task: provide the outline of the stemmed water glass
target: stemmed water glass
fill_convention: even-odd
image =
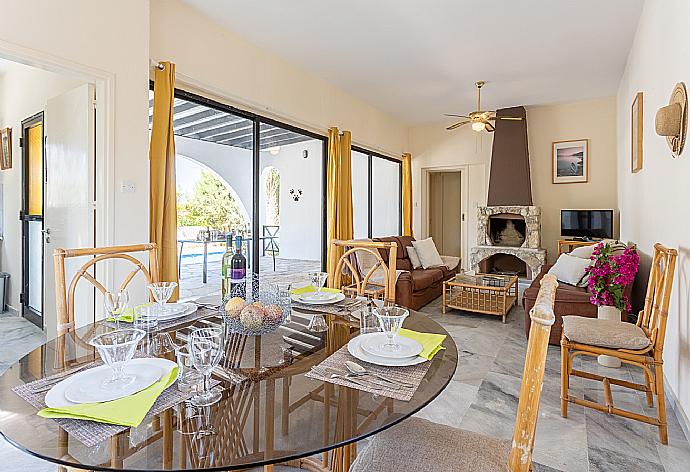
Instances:
[[[220,400],[221,396],[220,389],[210,389],[210,377],[213,370],[220,362],[224,352],[225,329],[218,327],[210,327],[208,328],[198,328],[191,332],[189,339],[189,351],[193,366],[204,376],[203,387],[203,391],[197,393],[191,398],[191,402],[196,406],[208,406],[213,404]]]
[[[125,329],[112,331],[101,334],[93,338],[90,342],[98,351],[105,364],[109,366],[112,370],[112,377],[104,381],[104,387],[110,390],[124,389],[135,380],[135,375],[127,375],[123,372],[126,365],[133,357],[137,345],[146,334],[144,331],[132,328]]]
[[[116,291],[108,291],[104,293],[104,307],[107,314],[111,317],[115,319],[116,329],[120,330],[120,319],[124,314],[129,302],[129,293],[123,289]]]
[[[379,323],[381,329],[385,334],[388,340],[381,347],[382,351],[394,352],[400,349],[400,345],[397,343],[395,338],[403,323],[409,314],[409,310],[403,307],[393,305],[391,306],[374,307],[373,311]]]
[[[321,299],[327,296],[322,293],[322,289],[328,277],[328,272],[310,272],[309,277],[312,285],[316,290],[316,294],[315,299]]]
[[[177,286],[177,282],[155,282],[148,285],[147,287],[151,292],[158,307],[158,321],[165,314],[165,305],[172,295]],[[158,355],[174,351],[177,347],[169,334],[166,332],[164,333],[157,333],[155,340],[155,350]]]

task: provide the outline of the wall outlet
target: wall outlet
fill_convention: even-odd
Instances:
[[[136,187],[135,183],[127,181],[123,181],[121,184],[121,193],[135,193],[136,191]]]

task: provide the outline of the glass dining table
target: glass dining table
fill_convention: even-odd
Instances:
[[[316,471],[346,471],[356,455],[356,442],[396,424],[420,410],[442,392],[452,378],[457,366],[458,351],[450,335],[444,340],[444,348],[430,362],[429,368],[411,400],[405,401],[309,378],[305,374],[357,335],[359,322],[347,316],[325,314],[328,331],[315,333],[306,328],[311,315],[293,310],[292,319],[271,333],[256,336],[228,333],[224,359],[213,375],[222,388],[222,399],[211,407],[194,408],[189,401],[181,402],[157,415],[147,417],[138,427],[126,429],[89,448],[60,427],[56,421],[37,416],[37,409],[12,391],[14,387],[98,360],[98,355],[86,341],[98,333],[113,328],[103,322],[72,331],[39,347],[22,358],[0,377],[0,434],[13,445],[26,453],[59,465],[79,470],[138,471],[236,470],[261,466],[270,471],[274,464],[284,464]],[[224,321],[217,311],[201,308],[208,311],[208,316],[179,325],[169,331],[174,340],[181,345],[194,327],[220,324]],[[420,312],[411,312],[404,327],[417,331],[448,334],[441,325]]]

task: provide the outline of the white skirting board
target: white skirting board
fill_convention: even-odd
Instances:
[[[685,437],[690,445],[690,420],[684,411],[679,403],[677,398],[674,392],[668,387],[669,383],[664,375],[665,387],[665,395],[667,402],[667,406],[672,409],[681,426],[685,435]]]

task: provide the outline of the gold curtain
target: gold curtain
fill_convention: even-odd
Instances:
[[[343,251],[341,247],[333,248],[330,243],[333,239],[342,240],[350,240],[354,237],[353,224],[351,158],[351,134],[348,130],[340,134],[338,128],[334,127],[328,130],[328,144],[327,187],[328,235],[327,246],[328,250],[327,261],[327,268],[329,275],[334,270],[338,260]],[[329,277],[329,286],[340,286],[339,282],[333,277]]]
[[[412,225],[413,207],[412,184],[411,161],[411,154],[405,153],[402,157],[402,187],[401,191],[402,205],[402,223],[403,235],[408,236],[412,236]]]
[[[150,147],[150,241],[157,244],[159,248],[159,281],[178,282],[177,247],[177,219],[176,196],[175,146],[173,128],[174,95],[175,83],[175,65],[169,62],[162,62],[163,69],[155,68],[153,114]],[[176,301],[179,296],[179,286],[171,297],[171,301]]]

